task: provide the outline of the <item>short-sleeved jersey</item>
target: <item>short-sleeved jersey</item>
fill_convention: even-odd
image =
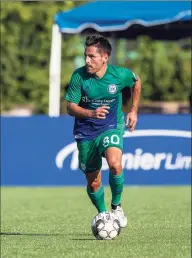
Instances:
[[[98,135],[106,130],[113,129],[124,128],[124,116],[122,110],[122,92],[123,88],[128,87],[133,87],[138,78],[133,72],[126,68],[110,65],[108,65],[106,72],[102,78],[97,78],[90,74],[86,73],[86,67],[84,66],[76,70],[72,75],[69,87],[66,94],[65,98],[67,101],[75,103],[84,108],[92,110],[105,105],[110,107],[109,112],[104,119],[85,118],[81,119],[75,118],[74,130],[75,140],[80,141],[90,140],[94,138]]]

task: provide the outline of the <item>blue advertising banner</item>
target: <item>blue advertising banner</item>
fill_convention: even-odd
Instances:
[[[73,125],[74,119],[67,115],[63,115],[57,118],[51,118],[47,116],[17,117],[1,117],[1,185],[6,186],[52,186],[75,185],[86,185],[84,174],[78,169],[78,153],[73,135]],[[187,185],[191,183],[191,120],[190,115],[140,115],[136,130],[132,133],[125,131],[124,140],[123,168],[125,173],[125,184],[130,185]],[[108,167],[105,159],[103,159],[103,184],[108,184]]]

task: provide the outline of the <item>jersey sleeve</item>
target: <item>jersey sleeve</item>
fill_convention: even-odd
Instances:
[[[130,88],[134,86],[136,81],[138,80],[138,76],[130,70],[126,68],[124,68],[122,75],[123,82],[123,86],[125,87],[129,87]]]
[[[65,98],[67,101],[72,102],[78,104],[79,104],[79,103],[81,99],[81,89],[82,79],[78,72],[74,72],[72,75],[67,92]]]

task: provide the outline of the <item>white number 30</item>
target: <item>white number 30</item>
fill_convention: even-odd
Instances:
[[[114,134],[115,135],[113,135],[109,138],[107,135],[103,140],[103,146],[106,147],[111,143],[114,144],[119,144],[120,140],[119,136]]]

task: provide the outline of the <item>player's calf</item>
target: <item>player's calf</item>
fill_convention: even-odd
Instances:
[[[104,188],[101,183],[101,172],[99,171],[97,171],[92,173],[88,173],[86,174],[87,182],[87,192],[89,197],[93,204],[96,208],[98,212],[99,213],[107,211],[105,202],[104,193]]]

